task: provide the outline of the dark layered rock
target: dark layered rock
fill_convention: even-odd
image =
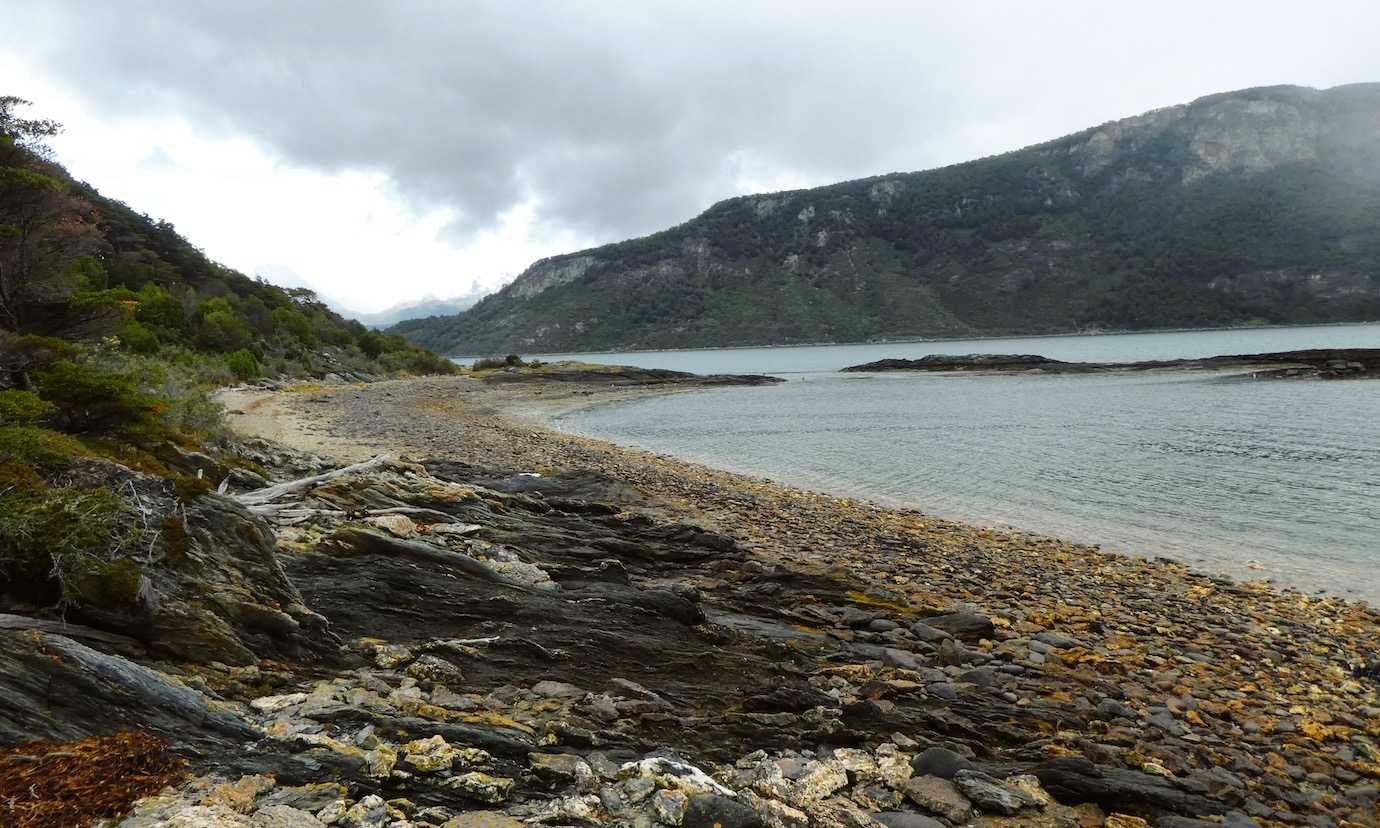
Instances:
[[[1186,359],[1143,361],[1119,363],[1067,362],[1034,355],[986,354],[951,355],[936,354],[914,359],[889,358],[841,369],[847,372],[914,371],[942,373],[965,372],[1080,374],[1126,371],[1175,370],[1215,370],[1252,371],[1254,376],[1273,378],[1294,378],[1307,377],[1331,379],[1380,377],[1380,349],[1312,349],[1292,351]]]

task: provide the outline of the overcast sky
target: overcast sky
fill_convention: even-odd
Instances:
[[[448,296],[501,285],[538,257],[646,233],[686,220],[723,197],[947,164],[1007,150],[1216,91],[1278,83],[1319,86],[1380,79],[1380,5],[1372,2],[964,2],[578,2],[343,2],[6,0],[0,52],[0,92],[34,99],[33,115],[61,119],[68,129],[53,145],[74,174],[151,215],[169,220],[217,261],[285,283],[307,285],[356,309],[373,310],[425,295]]]

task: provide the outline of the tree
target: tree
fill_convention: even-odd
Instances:
[[[19,118],[14,110],[29,103],[13,96],[0,96],[0,330],[53,333],[58,314],[43,312],[64,303],[78,287],[84,271],[67,266],[74,260],[87,255],[97,243],[98,236],[86,218],[91,209],[87,203],[69,194],[61,169],[47,160],[49,152],[43,140],[61,130],[55,122]]]

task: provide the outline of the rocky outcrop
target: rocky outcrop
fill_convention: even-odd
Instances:
[[[1183,688],[1162,708],[1134,681],[1124,688],[1095,670],[1127,658],[1131,643],[1095,644],[1096,625],[1064,631],[1056,615],[1004,618],[971,601],[918,602],[838,568],[768,560],[730,536],[627,503],[627,484],[595,473],[513,474],[448,460],[418,463],[383,458],[197,505],[207,526],[258,527],[267,541],[207,530],[198,539],[201,567],[219,566],[212,602],[161,580],[163,594],[205,601],[258,662],[239,664],[174,653],[155,631],[135,635],[0,616],[0,740],[73,739],[118,728],[144,729],[168,740],[196,775],[182,786],[140,803],[125,824],[135,826],[628,824],[677,826],[1134,825],[1171,816],[1195,819],[1246,811],[1234,824],[1307,812],[1350,818],[1365,812],[1374,742],[1360,717],[1319,705],[1297,724],[1346,753],[1305,752],[1285,730],[1243,732],[1249,718],[1232,719],[1231,692],[1195,699]],[[326,647],[298,628],[249,626],[234,608],[269,591],[318,613]],[[1164,682],[1194,684],[1194,660],[1156,657]],[[1362,712],[1375,696],[1353,681],[1341,688]],[[1302,652],[1317,653],[1321,636],[1294,628]],[[259,571],[259,593],[237,579]],[[212,541],[233,546],[217,564]],[[1227,738],[1262,740],[1247,750]]]
[[[84,461],[65,474],[68,484],[107,487],[131,494],[148,553],[135,561],[140,582],[136,601],[109,607],[85,605],[72,609],[74,618],[122,633],[141,642],[152,655],[196,662],[220,661],[230,664],[248,664],[265,657],[305,657],[333,650],[337,644],[322,617],[308,608],[278,562],[271,528],[231,498],[211,493],[194,494],[185,502],[166,479],[137,472],[107,461]]]
[[[1187,370],[1249,371],[1256,378],[1301,378],[1352,379],[1380,377],[1380,349],[1313,349],[1295,351],[1242,355],[1228,355],[1204,358],[1111,363],[1079,363],[1059,361],[1036,355],[977,354],[961,355],[929,355],[916,359],[885,359],[841,369],[847,372],[917,371],[942,373],[967,372],[1081,374],[1126,371]]]
[[[660,386],[710,387],[733,385],[755,386],[775,384],[785,381],[779,377],[760,375],[697,374],[666,369],[650,369],[631,366],[610,366],[560,362],[533,368],[512,367],[485,374],[483,380],[489,383],[503,383],[522,382],[607,383],[619,387]]]

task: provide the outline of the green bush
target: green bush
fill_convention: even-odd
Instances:
[[[247,349],[242,348],[226,357],[226,364],[237,380],[244,381],[256,378],[261,375],[261,367],[254,354]]]
[[[91,605],[113,608],[135,600],[140,578],[136,565],[121,554],[137,540],[136,522],[129,504],[120,494],[101,488],[86,489],[49,485],[29,469],[8,464],[0,466],[0,582],[2,587],[29,600],[67,605]]]
[[[8,461],[35,467],[44,471],[54,471],[64,467],[77,457],[89,453],[79,441],[62,433],[30,425],[0,425],[0,457]]]
[[[118,336],[122,344],[131,351],[142,354],[151,354],[157,352],[160,344],[157,335],[137,321],[129,320],[121,329]]]
[[[358,337],[357,343],[362,352],[371,359],[376,359],[386,350],[386,344],[383,337],[373,331],[368,331]]]
[[[104,372],[89,365],[60,360],[38,375],[40,395],[56,408],[65,431],[76,434],[104,434],[119,435],[138,441],[156,440],[164,436],[162,414],[166,406],[164,402],[140,390],[133,376],[124,373]]]
[[[197,343],[206,348],[223,352],[231,352],[244,348],[249,345],[252,339],[252,332],[246,321],[228,310],[214,310],[204,316],[196,335]]]
[[[0,426],[19,425],[35,425],[53,413],[54,407],[33,392],[17,390],[0,390]]]

